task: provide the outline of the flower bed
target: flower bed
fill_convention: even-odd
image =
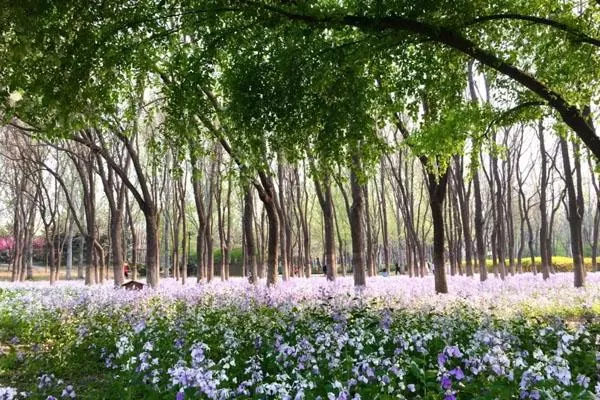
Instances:
[[[532,275],[513,277],[504,282],[492,280],[482,284],[472,279],[457,277],[450,278],[451,295],[432,295],[432,278],[381,277],[370,279],[367,287],[358,293],[347,278],[330,284],[321,279],[295,279],[270,290],[262,286],[253,287],[240,280],[182,287],[174,281],[165,281],[160,289],[135,292],[113,289],[108,286],[89,288],[73,283],[61,283],[52,288],[44,284],[0,285],[0,399],[22,398],[149,399],[360,399],[593,399],[600,395],[599,375],[600,329],[600,275],[590,274],[587,289],[572,289],[572,275],[557,274],[545,283]]]

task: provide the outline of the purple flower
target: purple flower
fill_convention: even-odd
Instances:
[[[176,400],[184,400],[185,396],[184,397],[184,392],[178,391],[176,395]]]
[[[583,387],[587,389],[589,387],[590,379],[591,378],[584,376],[586,375],[579,374],[576,379],[578,384]]]
[[[450,371],[449,370],[449,374],[453,376],[459,381],[463,379],[464,379],[465,376],[461,368],[459,367],[457,367]]]
[[[446,375],[443,375],[441,381],[441,387],[445,390],[450,389],[450,388],[452,384],[452,380]]]
[[[462,357],[462,353],[457,346],[447,346],[445,349],[445,353],[450,357],[458,358]]]
[[[447,360],[447,359],[446,355],[443,352],[438,354],[438,364],[440,367],[444,366]]]
[[[445,395],[444,400],[456,400],[456,396],[455,393],[449,393]]]

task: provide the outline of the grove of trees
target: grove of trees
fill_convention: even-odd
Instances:
[[[553,256],[570,256],[575,286],[585,285],[585,255],[596,272],[600,221],[600,185],[596,174],[600,140],[596,133],[600,70],[600,2],[569,0],[431,1],[167,0],[60,2],[29,0],[4,4],[0,8],[0,111],[1,215],[14,240],[11,251],[12,280],[23,280],[32,274],[32,242],[39,233],[44,236],[51,283],[58,279],[60,267],[93,285],[113,277],[116,286],[124,283],[123,263],[130,263],[134,280],[140,267],[154,288],[165,275],[187,282],[188,264],[196,264],[196,280],[229,279],[232,261],[242,264],[239,272],[254,282],[266,277],[267,284],[313,273],[316,259],[329,280],[351,273],[356,286],[365,285],[367,276],[400,271],[416,278],[434,272],[436,293],[448,293],[447,275],[464,274],[485,281],[490,273],[501,278],[530,271],[546,280],[555,270]]]

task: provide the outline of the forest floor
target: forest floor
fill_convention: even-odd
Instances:
[[[115,290],[110,283],[86,288],[81,281],[63,281],[51,287],[47,282],[0,283],[0,399],[53,399],[58,397],[93,399],[180,399],[189,398],[226,399],[444,399],[600,399],[600,274],[588,274],[586,288],[574,289],[572,274],[558,273],[546,281],[529,273],[501,281],[492,277],[484,283],[472,278],[449,276],[450,295],[433,295],[433,277],[420,279],[401,276],[369,278],[365,288],[354,288],[351,276],[332,283],[322,279],[293,279],[268,289],[264,284],[253,286],[240,278],[200,285],[193,280],[184,286],[172,279],[163,279],[160,289],[136,291]]]

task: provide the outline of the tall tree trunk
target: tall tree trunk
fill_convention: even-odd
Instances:
[[[512,181],[513,171],[512,152],[510,149],[507,153],[505,162],[503,164],[505,167],[505,177],[504,187],[506,210],[506,226],[507,246],[509,269],[511,275],[515,274],[514,254],[515,252],[515,238],[513,214],[513,204]],[[508,149],[510,132],[506,129],[505,134],[505,140],[504,144]]]
[[[497,248],[496,246],[499,264],[499,270],[501,279],[505,279],[506,275],[506,256],[505,252],[506,246],[505,231],[504,227],[505,222],[504,207],[504,197],[502,181],[500,175],[497,158],[494,156],[492,159],[492,172],[494,176],[496,203],[495,225],[494,223],[497,242]]]
[[[560,143],[564,169],[564,174],[568,200],[567,215],[571,237],[571,249],[573,258],[574,276],[574,283],[575,287],[582,287],[585,283],[585,275],[583,257],[582,223],[583,219],[584,207],[582,192],[581,173],[578,151],[578,146],[574,142],[575,164],[575,173],[577,180],[577,184],[574,183],[572,173],[568,145],[565,138],[560,138]]]
[[[67,233],[66,243],[67,247],[66,253],[66,279],[71,281],[72,277],[73,257],[73,221],[72,217],[69,219]]]
[[[227,209],[226,216],[225,246],[224,253],[225,264],[224,266],[225,280],[229,280],[231,259],[230,253],[232,245],[231,240],[231,226],[232,222],[231,215],[231,211],[232,179],[231,174],[228,177],[228,185],[226,205]]]
[[[600,229],[600,187],[597,180],[594,166],[592,162],[592,157],[588,152],[588,162],[590,173],[590,178],[596,196],[595,201],[595,205],[592,231],[591,252],[592,271],[597,273],[598,269],[598,264],[597,260],[598,250],[598,244]]]
[[[272,286],[276,284],[278,280],[278,248],[279,222],[275,204],[275,200],[272,198],[270,199],[262,199],[266,212],[268,224],[267,264],[267,285]]]
[[[179,207],[181,211],[182,233],[181,246],[182,250],[181,261],[179,264],[179,276],[181,279],[182,285],[185,285],[187,281],[187,266],[189,262],[188,257],[189,253],[190,237],[191,233],[188,230],[186,216],[186,192],[185,187],[186,177],[184,177],[179,186]],[[173,242],[174,247],[179,247],[176,241]],[[174,265],[174,271],[178,268]]]
[[[322,210],[324,229],[324,262],[326,266],[326,275],[327,279],[332,281],[336,279],[337,271],[336,254],[334,232],[335,226],[333,206],[333,201],[331,187],[331,181],[330,176],[326,175],[322,178],[322,183],[316,176],[314,179],[316,193]]]
[[[258,267],[256,257],[255,241],[253,227],[254,211],[253,198],[252,193],[249,187],[245,188],[244,199],[243,226],[244,231],[245,245],[244,254],[249,271],[248,278],[250,283],[256,284],[258,281]]]
[[[159,229],[158,216],[156,208],[154,205],[147,205],[147,207],[144,211],[144,216],[146,224],[146,260],[147,282],[151,287],[158,287],[160,282],[159,255]]]
[[[548,243],[547,239],[549,235],[548,226],[547,203],[546,194],[548,183],[547,158],[544,136],[543,120],[540,119],[538,126],[538,131],[540,144],[541,164],[540,204],[540,247],[542,270],[543,279],[545,280],[549,278],[550,271],[549,267],[550,249],[548,249]]]
[[[308,209],[307,211],[308,200],[307,179],[303,178],[303,185],[304,198],[303,198],[300,184],[299,183],[299,174],[297,169],[293,172],[295,172],[297,184],[297,194],[298,208],[302,232],[302,240],[304,255],[303,254],[304,267],[304,271],[303,275],[308,278],[311,276],[311,257],[310,234],[310,230],[308,220]]]
[[[123,209],[121,208],[114,216],[111,212],[110,223],[111,238],[113,238],[112,255],[113,273],[114,285],[119,288],[124,282],[123,270],[124,260],[124,252],[122,247],[120,238],[123,236]]]
[[[180,240],[179,235],[183,218],[181,208],[181,201],[178,195],[175,195],[176,206],[174,210],[174,222],[172,227],[173,243],[172,250],[171,248],[172,253],[171,257],[173,261],[173,265],[174,273],[176,280],[179,280],[179,272],[176,272],[180,269],[179,256]],[[185,233],[183,236],[183,242],[186,242]]]
[[[335,206],[333,208],[334,219],[337,236],[338,239],[339,257],[342,272],[342,276],[346,277],[346,266],[344,260],[344,243],[341,234],[337,217],[337,214]]]
[[[366,263],[367,273],[369,277],[376,275],[375,266],[375,261],[373,255],[374,247],[373,232],[373,228],[371,220],[371,212],[369,194],[369,186],[368,181],[363,185],[362,185],[364,193],[365,226],[366,236]]]
[[[267,276],[266,267],[266,255],[267,241],[266,237],[268,229],[266,227],[266,211],[263,205],[261,212],[260,219],[260,225],[256,222],[256,228],[257,236],[260,240],[259,249],[260,256],[259,267],[259,278],[263,279]]]
[[[80,279],[84,279],[84,275],[85,245],[85,235],[81,233],[79,235],[79,243],[78,247],[79,251],[78,259],[77,272],[77,278]]]
[[[390,272],[389,241],[388,227],[387,212],[386,192],[385,183],[385,163],[382,157],[380,164],[380,216],[382,228],[383,250],[383,262],[385,270],[389,277]]]
[[[263,172],[259,172],[259,176],[261,181],[261,185],[254,185],[257,189],[260,199],[263,203],[267,218],[268,226],[267,265],[267,285],[271,286],[276,284],[278,279],[278,247],[279,231],[280,227],[279,223],[277,207],[277,201],[272,178]]]
[[[135,226],[132,215],[133,215],[129,201],[128,195],[126,193],[125,199],[125,203],[127,219],[131,237],[131,261],[129,265],[131,270],[132,280],[137,280],[138,247],[138,241]]]
[[[285,208],[284,181],[283,176],[284,175],[283,166],[279,161],[277,171],[279,190],[278,192],[279,200],[276,204],[279,223],[279,230],[280,262],[283,280],[287,281],[289,277],[289,262],[288,258],[287,243],[291,238],[287,236],[287,231],[286,227],[288,223]]]
[[[446,277],[444,258],[444,223],[443,210],[448,178],[448,169],[438,178],[434,173],[427,173],[427,185],[430,199],[429,202],[432,215],[433,235],[433,261],[434,267],[435,289],[436,293],[448,293],[448,289]]]
[[[453,214],[451,210],[451,205],[452,189],[451,185],[447,185],[450,186],[448,195],[449,199],[444,208],[445,217],[444,215],[444,226],[446,238],[448,245],[448,259],[450,267],[450,272],[451,276],[457,275],[455,246],[453,234],[454,230],[453,221]]]
[[[201,178],[201,172],[197,164],[198,161],[192,152],[190,156],[190,161],[192,168],[191,179],[196,211],[198,222],[198,229],[196,239],[197,269],[197,282],[200,282],[206,279],[207,271],[205,261],[206,233],[207,225],[207,218],[203,198]]]
[[[477,261],[479,266],[480,280],[482,282],[487,280],[487,271],[484,232],[483,205],[482,201],[480,180],[479,175],[479,171],[475,171],[473,182],[474,187],[475,213],[474,221],[475,227],[475,234]],[[476,104],[478,103],[478,98],[476,90],[473,70],[474,62],[472,59],[468,64],[468,85],[470,96],[470,101]],[[487,88],[487,83],[484,76],[484,80]]]
[[[474,221],[475,225],[476,245],[477,253],[477,259],[479,267],[480,279],[482,282],[487,280],[487,275],[486,256],[485,249],[484,230],[483,209],[483,205],[481,195],[481,189],[480,185],[479,172],[476,172],[473,180],[474,188],[475,210],[475,217]]]
[[[472,260],[473,256],[472,252],[473,248],[473,242],[471,234],[470,213],[470,190],[465,189],[463,161],[462,156],[454,156],[456,171],[456,188],[458,196],[458,202],[459,206],[463,237],[464,238],[465,260],[466,276],[473,276],[473,269]]]
[[[354,285],[361,287],[366,285],[366,274],[364,256],[364,234],[363,229],[364,207],[364,200],[363,195],[364,191],[356,171],[360,171],[362,167],[360,157],[355,154],[352,157],[352,166],[350,174],[350,179],[352,199],[352,204],[350,208],[349,219],[352,241],[353,261],[352,259],[354,281]]]

